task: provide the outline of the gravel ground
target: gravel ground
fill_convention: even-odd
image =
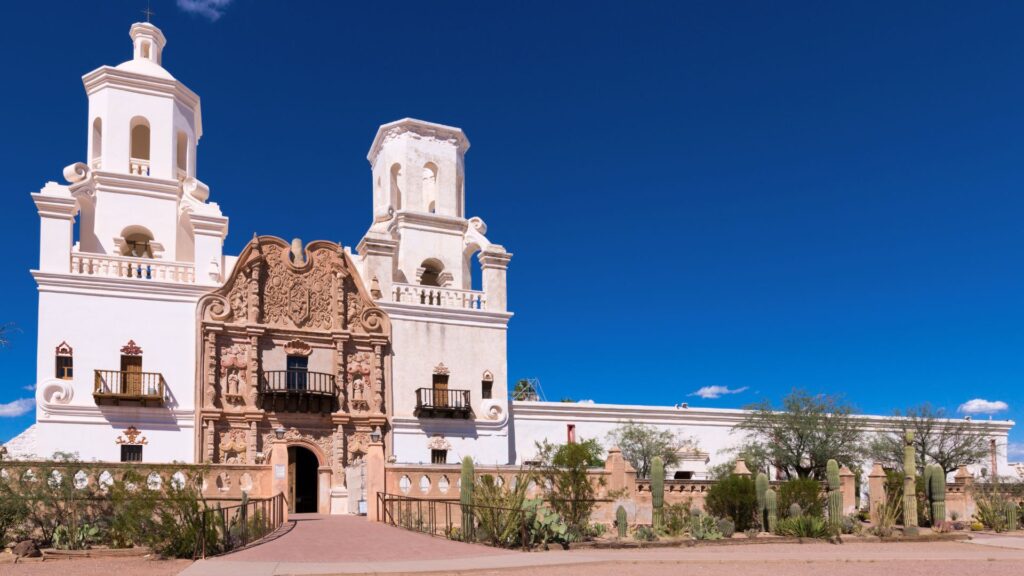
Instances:
[[[15,565],[4,558],[0,560],[0,575],[27,576],[174,576],[191,564],[191,560],[148,560],[137,558],[92,558],[69,560],[48,560],[44,562],[36,560],[22,561]]]

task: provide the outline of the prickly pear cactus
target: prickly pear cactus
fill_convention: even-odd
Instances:
[[[762,472],[757,475],[755,479],[755,483],[758,511],[758,517],[763,525],[767,523],[766,516],[767,510],[766,505],[765,495],[769,487],[769,481],[767,475]]]
[[[665,476],[663,460],[660,456],[656,456],[652,461],[651,472],[652,512],[652,523],[655,530],[662,530],[663,522],[664,488],[664,482]]]
[[[914,433],[909,430],[906,434],[904,453],[904,471],[905,475],[904,482],[903,507],[904,517],[904,527],[918,526],[917,504],[916,491],[916,463],[915,450],[913,445]]]
[[[839,467],[837,461],[833,459],[827,460],[826,472],[828,487],[828,521],[830,526],[834,533],[838,534],[841,530],[842,524],[842,496],[840,488],[840,482]]]
[[[941,466],[936,464],[931,467],[932,471],[930,475],[926,474],[928,490],[927,490],[931,507],[932,521],[933,525],[945,521],[946,516],[945,503],[946,490],[945,489],[945,471]]]
[[[769,488],[766,491],[764,496],[766,512],[766,519],[765,532],[772,532],[776,529],[778,520],[777,511],[777,499],[775,491]]]
[[[625,538],[628,533],[628,522],[626,510],[621,504],[616,511],[616,525],[619,538]]]

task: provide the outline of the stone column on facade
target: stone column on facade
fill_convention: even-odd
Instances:
[[[869,476],[869,505],[870,519],[873,524],[878,524],[880,520],[879,515],[879,507],[885,504],[886,497],[885,490],[886,476],[885,472],[880,463],[875,463]]]
[[[48,182],[40,192],[31,194],[40,218],[40,249],[39,270],[45,272],[68,273],[71,260],[72,246],[74,242],[74,221],[79,209],[79,204],[66,187],[58,185],[54,182]],[[88,168],[83,167],[87,173]]]
[[[377,494],[385,492],[385,467],[384,446],[382,442],[377,441],[368,443],[367,451],[364,458],[365,466],[365,489],[367,504],[367,516],[370,521],[378,522],[378,507]]]
[[[331,514],[331,496],[332,468],[329,466],[320,466],[318,469],[318,514]]]
[[[512,254],[506,252],[500,245],[493,244],[480,252],[478,257],[482,271],[482,287],[487,299],[485,310],[502,312],[507,310],[507,270]]]
[[[276,438],[272,440],[272,446],[269,461],[271,465],[271,472],[272,476],[271,487],[272,496],[282,494],[285,500],[283,508],[284,517],[283,520],[287,522],[288,516],[288,510],[291,503],[287,501],[289,497],[288,482],[288,448],[285,440]]]
[[[850,514],[856,512],[857,507],[855,481],[855,475],[845,464],[840,470],[840,490],[842,498],[842,509],[844,514]]]

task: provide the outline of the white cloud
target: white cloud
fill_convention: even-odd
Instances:
[[[1007,453],[1009,461],[1024,461],[1024,443],[1018,443],[1010,442],[1007,447]]]
[[[216,21],[222,16],[232,0],[177,0],[177,4],[178,8],[188,13],[201,15],[209,19],[211,22]]]
[[[24,398],[12,401],[8,403],[0,403],[0,417],[16,417],[24,415],[34,408],[35,401],[31,398]]]
[[[33,391],[36,389],[36,385],[33,383],[34,384],[29,384],[22,387],[22,389],[29,391]]]
[[[718,398],[724,395],[737,394],[745,391],[749,388],[746,386],[735,389],[731,389],[727,386],[715,386],[705,386],[689,394],[689,396],[698,396],[705,399],[713,399]]]
[[[1005,411],[1009,408],[1007,403],[1002,401],[991,401],[979,398],[974,398],[962,404],[958,407],[958,411],[965,414],[993,414],[997,412]]]

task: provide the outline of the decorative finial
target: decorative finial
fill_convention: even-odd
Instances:
[[[147,5],[146,9],[141,12],[146,15],[146,22],[151,24],[151,17],[156,14],[151,9],[151,2],[147,0]]]

